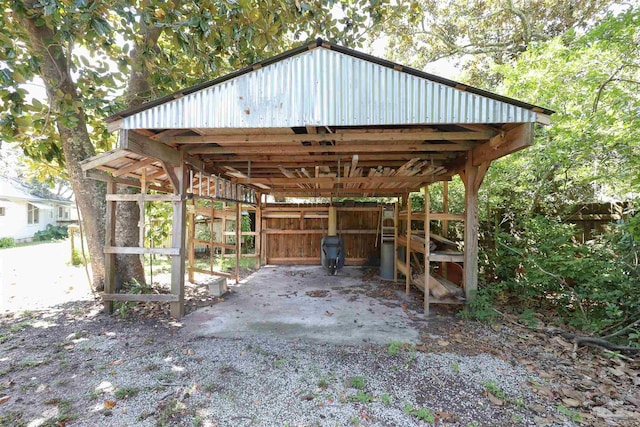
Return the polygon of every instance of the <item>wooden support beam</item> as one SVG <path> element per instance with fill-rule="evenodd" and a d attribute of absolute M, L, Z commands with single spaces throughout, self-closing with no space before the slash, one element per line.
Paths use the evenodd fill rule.
<path fill-rule="evenodd" d="M 430 240 L 428 236 L 430 236 L 430 195 L 428 186 L 424 186 L 424 229 L 425 231 L 424 254 L 424 314 L 427 318 L 429 315 L 430 293 L 429 287 L 430 267 Z"/>
<path fill-rule="evenodd" d="M 186 169 L 183 162 L 180 162 L 180 166 L 174 167 L 174 172 L 177 178 L 177 187 L 174 191 L 181 196 L 181 200 L 173 202 L 172 235 L 172 248 L 181 248 L 178 254 L 172 256 L 171 265 L 171 293 L 177 296 L 177 300 L 170 304 L 171 317 L 179 318 L 184 315 L 184 287 L 185 265 L 185 252 L 184 248 L 185 242 L 186 210 L 186 203 L 184 197 L 186 193 Z"/>
<path fill-rule="evenodd" d="M 479 227 L 478 220 L 478 191 L 474 185 L 478 172 L 478 166 L 474 166 L 473 154 L 469 152 L 465 167 L 465 178 L 464 182 L 465 190 L 465 218 L 464 241 L 464 272 L 463 277 L 466 300 L 469 301 L 473 300 L 477 291 L 478 271 L 478 231 Z"/>
<path fill-rule="evenodd" d="M 139 202 L 143 201 L 152 202 L 161 202 L 163 201 L 168 202 L 179 201 L 181 197 L 176 195 L 160 194 L 109 194 L 105 197 L 107 201 L 118 201 Z"/>
<path fill-rule="evenodd" d="M 132 163 L 126 166 L 119 168 L 113 172 L 113 176 L 117 177 L 125 175 L 146 167 L 157 161 L 156 159 L 150 158 L 139 160 L 132 160 Z"/>
<path fill-rule="evenodd" d="M 255 253 L 259 255 L 255 259 L 255 268 L 258 269 L 261 267 L 262 256 L 261 258 L 262 250 L 261 251 L 262 242 L 262 211 L 261 194 L 257 192 L 256 196 L 256 200 L 255 223 L 255 228 L 254 249 Z"/>
<path fill-rule="evenodd" d="M 494 141 L 493 145 L 488 142 L 478 146 L 473 149 L 473 166 L 479 166 L 484 163 L 497 159 L 529 146 L 533 144 L 533 123 L 523 123 L 505 132 L 499 143 Z"/>
<path fill-rule="evenodd" d="M 200 160 L 192 156 L 186 155 L 178 150 L 163 143 L 153 140 L 148 137 L 132 131 L 125 130 L 121 130 L 120 147 L 122 149 L 129 150 L 140 155 L 147 157 L 152 157 L 165 162 L 175 167 L 182 166 L 183 162 L 187 163 L 197 170 L 201 171 L 205 171 L 205 164 Z"/>
<path fill-rule="evenodd" d="M 188 263 L 189 267 L 188 270 L 188 279 L 191 284 L 195 282 L 194 274 L 195 264 L 195 209 L 187 209 L 188 221 Z M 190 207 L 195 207 L 195 200 L 189 201 Z"/>
<path fill-rule="evenodd" d="M 411 245 L 408 243 L 405 248 L 405 264 L 407 269 L 407 273 L 405 279 L 405 292 L 408 296 L 410 292 L 411 278 Z M 407 197 L 407 207 L 406 236 L 407 242 L 410 242 L 411 236 L 411 223 L 412 205 L 412 201 L 411 197 Z"/>
<path fill-rule="evenodd" d="M 393 144 L 365 144 L 331 145 L 307 146 L 299 145 L 286 147 L 286 152 L 292 154 L 325 153 L 343 153 L 376 152 L 380 153 L 395 152 L 434 152 L 438 153 L 443 152 L 462 152 L 471 148 L 464 144 L 454 143 L 442 143 L 436 144 L 419 142 L 417 143 Z M 283 152 L 283 147 L 275 146 L 251 146 L 247 147 L 232 145 L 234 146 L 211 147 L 196 147 L 188 151 L 191 154 L 213 154 L 217 155 L 224 154 L 279 154 Z"/>
<path fill-rule="evenodd" d="M 105 239 L 105 245 L 111 246 L 115 245 L 116 213 L 116 203 L 112 201 L 107 201 L 106 206 L 105 229 L 106 234 Z M 109 253 L 105 253 L 105 273 L 104 292 L 107 294 L 112 294 L 116 292 L 115 283 L 115 254 Z M 107 183 L 107 195 L 116 193 L 117 189 L 117 184 L 113 181 Z M 112 301 L 104 300 L 104 311 L 110 315 L 113 311 L 113 305 Z"/>
<path fill-rule="evenodd" d="M 180 254 L 180 248 L 157 248 L 135 247 L 120 247 L 109 245 L 111 246 L 105 246 L 103 250 L 104 254 L 113 254 L 136 255 L 148 255 L 152 254 L 161 255 L 166 255 L 171 256 Z"/>
<path fill-rule="evenodd" d="M 179 298 L 177 295 L 167 294 L 114 294 L 112 293 L 108 294 L 106 293 L 101 296 L 105 302 L 119 301 L 124 302 L 130 301 L 133 302 L 175 302 L 179 300 Z"/>
<path fill-rule="evenodd" d="M 125 157 L 130 154 L 128 152 L 119 148 L 117 148 L 101 154 L 100 154 L 84 160 L 80 162 L 81 170 L 86 171 L 105 164 L 118 159 Z"/>
<path fill-rule="evenodd" d="M 273 144 L 291 142 L 316 142 L 331 141 L 336 142 L 359 141 L 401 141 L 414 140 L 435 141 L 444 140 L 455 141 L 478 140 L 488 140 L 497 133 L 491 130 L 447 132 L 449 131 L 414 131 L 405 129 L 380 131 L 374 129 L 362 131 L 338 131 L 334 133 L 304 134 L 246 134 L 179 136 L 164 138 L 166 142 L 181 144 L 203 144 L 214 143 L 218 144 L 227 143 L 238 144 L 242 143 L 253 144 Z"/>
<path fill-rule="evenodd" d="M 236 263 L 235 270 L 235 278 L 236 284 L 239 284 L 240 259 L 241 253 L 242 222 L 242 209 L 240 203 L 236 203 L 236 220 L 235 241 L 236 239 L 235 258 Z"/>
<path fill-rule="evenodd" d="M 407 176 L 401 175 L 369 177 L 318 177 L 304 178 L 293 175 L 289 171 L 290 175 L 284 178 L 279 177 L 267 178 L 254 178 L 250 179 L 238 178 L 236 181 L 241 184 L 254 184 L 258 182 L 274 186 L 285 185 L 296 186 L 300 184 L 356 184 L 373 184 L 396 183 L 401 182 L 406 183 L 419 184 L 432 181 L 432 177 L 423 175 L 415 176 Z"/>

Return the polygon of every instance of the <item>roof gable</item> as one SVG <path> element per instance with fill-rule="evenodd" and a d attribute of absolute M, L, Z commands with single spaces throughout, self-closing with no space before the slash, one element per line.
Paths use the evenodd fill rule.
<path fill-rule="evenodd" d="M 436 124 L 513 123 L 536 122 L 538 112 L 551 113 L 548 110 L 405 67 L 334 45 L 318 42 L 318 44 L 293 50 L 252 67 L 188 89 L 112 117 L 109 121 L 122 118 L 117 127 L 125 129 L 246 128 L 271 128 L 309 126 L 355 126 Z"/>

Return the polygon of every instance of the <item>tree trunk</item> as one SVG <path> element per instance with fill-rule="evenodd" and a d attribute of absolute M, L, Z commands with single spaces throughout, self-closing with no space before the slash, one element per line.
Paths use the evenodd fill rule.
<path fill-rule="evenodd" d="M 62 45 L 56 42 L 55 32 L 45 25 L 38 26 L 26 15 L 22 16 L 16 15 L 28 34 L 32 51 L 41 61 L 40 74 L 44 81 L 51 109 L 53 114 L 61 116 L 76 122 L 72 127 L 57 119 L 57 128 L 61 141 L 66 164 L 73 190 L 80 209 L 90 254 L 94 288 L 101 291 L 104 286 L 104 233 L 106 205 L 106 186 L 101 182 L 85 178 L 80 166 L 81 161 L 96 154 L 87 129 L 85 111 L 78 106 L 82 104 L 76 87 L 72 79 L 67 60 L 67 54 Z"/>
<path fill-rule="evenodd" d="M 141 22 L 140 34 L 144 36 L 139 44 L 132 51 L 130 56 L 132 71 L 128 81 L 127 106 L 131 107 L 138 106 L 150 98 L 151 94 L 151 87 L 149 83 L 150 70 L 146 66 L 144 52 L 155 47 L 158 38 L 163 30 L 159 27 L 147 27 L 145 23 Z M 139 246 L 139 234 L 140 212 L 138 204 L 134 202 L 119 202 L 117 206 L 116 223 L 116 234 L 115 238 L 117 246 Z M 145 273 L 141 257 L 136 255 L 116 255 L 116 289 L 120 289 L 122 284 L 134 280 L 140 283 L 145 283 Z M 124 186 L 118 186 L 118 193 L 138 193 L 137 189 Z"/>

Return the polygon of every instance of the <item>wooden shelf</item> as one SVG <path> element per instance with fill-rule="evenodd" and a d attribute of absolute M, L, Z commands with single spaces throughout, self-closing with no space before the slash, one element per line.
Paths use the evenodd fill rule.
<path fill-rule="evenodd" d="M 460 214 L 444 213 L 430 213 L 429 216 L 430 220 L 436 220 L 440 221 L 444 220 L 449 221 L 464 221 L 465 219 L 464 215 Z M 411 211 L 411 221 L 424 221 L 425 217 L 424 212 L 420 211 Z M 399 212 L 399 220 L 407 220 L 407 216 L 408 212 L 405 210 Z"/>

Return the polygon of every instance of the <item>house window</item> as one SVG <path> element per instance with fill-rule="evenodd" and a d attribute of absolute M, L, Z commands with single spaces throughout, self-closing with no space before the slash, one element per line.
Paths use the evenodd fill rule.
<path fill-rule="evenodd" d="M 0 216 L 4 216 L 6 215 L 5 208 L 6 207 L 0 207 Z"/>
<path fill-rule="evenodd" d="M 39 209 L 36 205 L 28 204 L 28 224 L 38 224 L 39 222 Z"/>
<path fill-rule="evenodd" d="M 65 207 L 61 206 L 59 206 L 58 209 L 58 219 L 68 219 L 69 217 L 69 209 Z"/>

